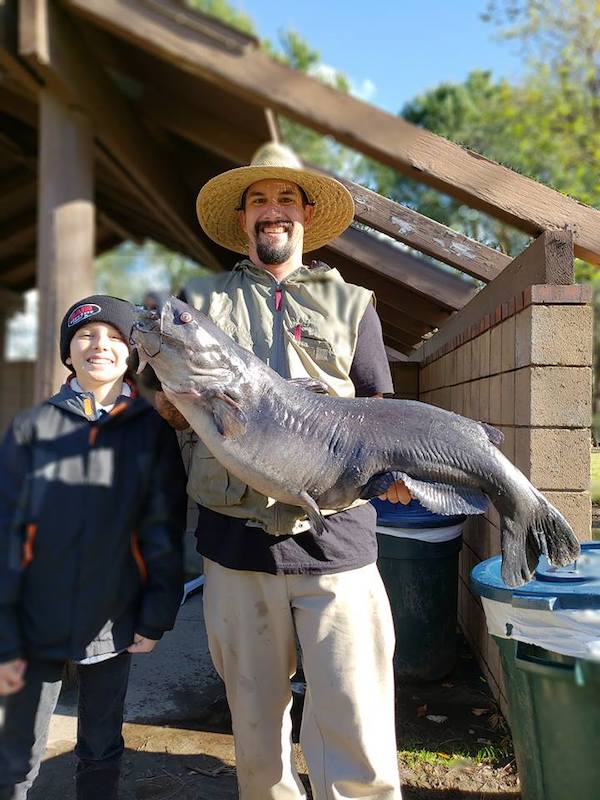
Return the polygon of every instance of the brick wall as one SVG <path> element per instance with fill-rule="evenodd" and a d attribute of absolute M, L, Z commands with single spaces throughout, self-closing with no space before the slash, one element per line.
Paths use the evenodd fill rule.
<path fill-rule="evenodd" d="M 420 399 L 491 424 L 505 434 L 501 449 L 569 520 L 581 540 L 590 538 L 591 510 L 589 491 L 590 457 L 592 330 L 591 296 L 586 286 L 541 284 L 527 285 L 528 270 L 518 263 L 519 279 L 507 279 L 499 289 L 490 284 L 479 298 L 480 317 L 477 296 L 464 311 L 467 323 L 461 330 L 461 312 L 452 319 L 453 328 L 436 349 L 436 335 L 426 346 L 420 372 Z M 481 601 L 470 592 L 469 571 L 480 561 L 500 552 L 499 517 L 493 508 L 485 517 L 471 517 L 467 522 L 460 562 L 459 591 L 459 623 L 475 651 L 497 699 L 505 707 L 498 649 L 487 633 Z M 530 273 L 539 280 L 539 246 L 532 245 L 529 257 L 533 256 Z M 489 298 L 498 302 L 492 309 Z"/>

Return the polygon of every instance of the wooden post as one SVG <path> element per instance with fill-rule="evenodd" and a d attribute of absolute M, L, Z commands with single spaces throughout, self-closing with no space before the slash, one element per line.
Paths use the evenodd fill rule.
<path fill-rule="evenodd" d="M 93 192 L 93 135 L 90 121 L 80 110 L 66 106 L 52 91 L 40 90 L 40 129 L 39 150 L 37 284 L 40 294 L 39 311 L 39 341 L 35 388 L 36 400 L 40 401 L 57 391 L 65 377 L 65 368 L 59 359 L 59 337 L 60 323 L 67 308 L 76 300 L 92 293 L 94 280 L 93 263 L 95 240 L 95 210 Z"/>

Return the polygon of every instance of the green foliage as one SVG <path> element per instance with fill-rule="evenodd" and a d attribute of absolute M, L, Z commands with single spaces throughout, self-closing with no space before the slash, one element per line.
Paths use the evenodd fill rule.
<path fill-rule="evenodd" d="M 406 120 L 510 167 L 515 168 L 514 144 L 504 138 L 504 130 L 513 112 L 512 97 L 513 91 L 507 82 L 494 83 L 491 73 L 486 71 L 473 71 L 463 84 L 445 83 L 417 97 L 402 108 L 400 115 Z M 418 183 L 372 161 L 366 161 L 365 174 L 370 185 L 381 193 L 469 236 L 512 255 L 521 251 L 528 241 L 526 236 L 497 220 L 491 218 L 423 184 Z"/>
<path fill-rule="evenodd" d="M 95 263 L 96 271 L 95 291 L 128 299 L 139 304 L 148 290 L 168 290 L 175 294 L 186 284 L 191 277 L 208 271 L 190 259 L 170 251 L 160 244 L 148 240 L 139 246 L 131 242 L 125 242 L 111 251 L 97 258 Z"/>
<path fill-rule="evenodd" d="M 251 18 L 245 13 L 235 8 L 226 0 L 185 0 L 186 4 L 190 9 L 195 10 L 216 18 L 228 25 L 237 29 L 244 33 L 255 36 L 256 32 L 255 26 Z"/>
<path fill-rule="evenodd" d="M 463 84 L 444 83 L 407 104 L 400 113 L 405 119 L 550 186 L 589 205 L 600 207 L 600 3 L 594 0 L 489 0 L 484 18 L 496 25 L 500 36 L 520 42 L 526 64 L 523 80 L 516 85 L 494 80 L 490 72 L 473 71 Z M 435 219 L 513 255 L 522 249 L 528 239 L 522 234 L 427 187 L 419 185 L 380 166 L 368 163 L 368 173 L 375 188 Z M 596 268 L 578 261 L 575 269 L 579 280 L 594 280 Z"/>

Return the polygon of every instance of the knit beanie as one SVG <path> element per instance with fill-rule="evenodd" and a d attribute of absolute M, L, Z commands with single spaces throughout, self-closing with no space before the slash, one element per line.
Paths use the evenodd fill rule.
<path fill-rule="evenodd" d="M 110 324 L 120 332 L 129 347 L 130 337 L 136 315 L 136 310 L 133 304 L 126 300 L 106 295 L 92 295 L 77 302 L 71 306 L 63 318 L 60 330 L 60 355 L 62 363 L 68 366 L 65 360 L 69 357 L 71 340 L 79 328 L 91 323 L 100 322 Z"/>

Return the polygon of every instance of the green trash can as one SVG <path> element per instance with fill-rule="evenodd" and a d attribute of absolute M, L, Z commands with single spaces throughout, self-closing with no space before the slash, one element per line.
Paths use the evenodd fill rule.
<path fill-rule="evenodd" d="M 598 800 L 600 796 L 600 770 L 597 761 L 600 744 L 600 543 L 582 544 L 582 555 L 575 565 L 558 569 L 552 568 L 545 559 L 541 560 L 534 580 L 519 589 L 509 589 L 500 579 L 501 559 L 496 557 L 481 563 L 472 572 L 471 581 L 474 592 L 481 595 L 489 631 L 499 646 L 508 707 L 508 714 L 521 785 L 522 800 Z"/>
<path fill-rule="evenodd" d="M 380 501 L 375 503 L 378 513 L 377 537 L 379 550 L 378 567 L 389 597 L 396 635 L 394 670 L 396 681 L 432 681 L 442 678 L 452 671 L 456 661 L 457 604 L 458 594 L 458 561 L 461 548 L 464 517 L 443 517 L 431 514 L 414 501 L 404 507 Z"/>

